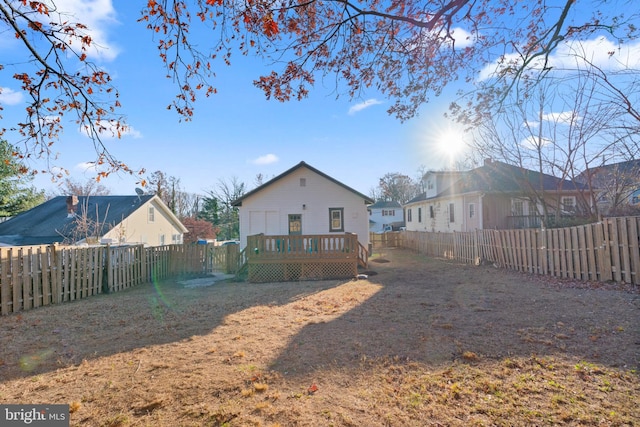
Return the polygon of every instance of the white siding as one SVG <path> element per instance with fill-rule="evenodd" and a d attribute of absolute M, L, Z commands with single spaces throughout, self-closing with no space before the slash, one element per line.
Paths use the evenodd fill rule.
<path fill-rule="evenodd" d="M 406 224 L 407 230 L 412 231 L 446 232 L 459 231 L 471 231 L 480 227 L 480 213 L 481 207 L 478 196 L 457 196 L 459 197 L 443 198 L 418 202 L 405 206 L 405 211 L 411 209 L 412 222 L 407 220 Z M 475 214 L 473 218 L 469 218 L 469 205 L 474 203 Z M 453 205 L 453 222 L 450 221 L 451 217 L 450 205 Z M 422 209 L 421 222 L 418 213 L 419 209 Z M 434 217 L 430 217 L 431 208 L 433 209 Z"/>
<path fill-rule="evenodd" d="M 329 234 L 329 208 L 344 208 L 344 232 L 357 233 L 359 242 L 366 246 L 369 242 L 368 211 L 364 200 L 353 192 L 304 167 L 302 167 L 283 177 L 254 194 L 244 199 L 239 209 L 241 247 L 246 247 L 246 236 L 262 233 L 269 235 L 288 235 L 288 214 L 299 214 L 302 218 L 302 234 Z"/>
<path fill-rule="evenodd" d="M 370 230 L 372 232 L 382 232 L 385 225 L 388 225 L 394 223 L 403 222 L 404 220 L 403 210 L 402 207 L 391 207 L 387 208 L 381 208 L 371 209 L 371 213 L 369 219 L 374 222 Z M 383 211 L 394 211 L 394 215 L 387 215 L 383 216 Z"/>

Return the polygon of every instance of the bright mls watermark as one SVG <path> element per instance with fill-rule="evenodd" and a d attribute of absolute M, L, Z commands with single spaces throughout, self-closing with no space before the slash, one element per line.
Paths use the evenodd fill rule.
<path fill-rule="evenodd" d="M 61 427 L 69 427 L 69 405 L 64 404 L 48 405 L 38 405 L 0 404 L 0 426 L 6 427 L 19 426 Z"/>

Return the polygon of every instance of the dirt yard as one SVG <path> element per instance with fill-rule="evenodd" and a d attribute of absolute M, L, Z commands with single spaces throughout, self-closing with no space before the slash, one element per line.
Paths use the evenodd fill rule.
<path fill-rule="evenodd" d="M 70 404 L 72 426 L 525 426 L 535 425 L 640 426 L 640 296 L 635 288 L 610 285 L 589 285 L 545 279 L 486 266 L 476 267 L 429 259 L 405 250 L 387 249 L 374 256 L 366 280 L 257 284 L 231 282 L 167 282 L 0 318 L 0 403 Z"/>

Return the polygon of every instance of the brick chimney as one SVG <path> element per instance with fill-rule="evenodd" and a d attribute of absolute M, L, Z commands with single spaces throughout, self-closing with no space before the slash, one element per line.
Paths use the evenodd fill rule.
<path fill-rule="evenodd" d="M 66 200 L 67 212 L 67 217 L 70 218 L 75 216 L 76 210 L 78 203 L 78 197 L 74 195 L 75 196 L 67 196 Z"/>

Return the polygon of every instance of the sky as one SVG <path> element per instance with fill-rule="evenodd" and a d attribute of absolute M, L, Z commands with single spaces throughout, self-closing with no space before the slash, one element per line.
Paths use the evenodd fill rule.
<path fill-rule="evenodd" d="M 256 59 L 236 56 L 230 67 L 221 66 L 213 83 L 219 92 L 209 98 L 199 97 L 192 122 L 181 122 L 176 112 L 165 109 L 177 92 L 171 81 L 167 79 L 150 32 L 139 22 L 140 2 L 58 0 L 58 6 L 71 10 L 94 30 L 94 43 L 104 47 L 100 58 L 93 58 L 110 73 L 120 93 L 121 110 L 131 127 L 130 132 L 119 139 L 104 139 L 109 151 L 133 169 L 145 168 L 148 173 L 159 170 L 178 178 L 184 191 L 202 194 L 216 187 L 220 181 L 235 177 L 250 189 L 255 187 L 257 173 L 269 179 L 303 161 L 362 193 L 367 194 L 378 185 L 379 178 L 390 172 L 399 172 L 416 178 L 420 167 L 441 168 L 447 165 L 429 153 L 428 144 L 447 128 L 443 116 L 451 99 L 435 99 L 421 111 L 420 117 L 403 123 L 385 112 L 391 105 L 390 101 L 373 92 L 360 99 L 336 98 L 331 81 L 318 83 L 307 99 L 284 103 L 266 99 L 262 91 L 252 85 L 252 81 L 271 68 Z M 52 164 L 67 169 L 73 180 L 83 182 L 95 176 L 95 171 L 85 165 L 96 158 L 91 141 L 70 125 L 52 149 L 59 155 Z M 8 71 L 0 74 L 4 127 L 23 119 L 25 114 L 19 88 Z M 134 194 L 139 178 L 121 173 L 100 181 L 115 194 Z M 60 187 L 47 175 L 40 175 L 32 184 L 54 193 Z M 0 54 L 11 55 L 18 46 L 3 39 Z"/>
<path fill-rule="evenodd" d="M 385 112 L 392 103 L 373 90 L 353 101 L 345 96 L 336 99 L 334 82 L 331 77 L 317 83 L 307 99 L 284 103 L 265 99 L 263 92 L 252 84 L 253 80 L 270 71 L 270 67 L 254 58 L 234 56 L 230 68 L 217 63 L 218 69 L 213 84 L 219 92 L 208 98 L 200 95 L 192 121 L 183 123 L 175 112 L 166 108 L 177 92 L 171 80 L 167 79 L 151 33 L 137 20 L 140 16 L 140 2 L 113 2 L 109 0 L 55 0 L 60 9 L 68 9 L 91 28 L 94 44 L 102 47 L 98 57 L 91 58 L 110 73 L 120 94 L 121 111 L 126 117 L 131 131 L 120 139 L 105 139 L 108 150 L 133 169 L 145 168 L 148 174 L 157 171 L 179 178 L 183 191 L 202 194 L 216 188 L 221 181 L 235 178 L 254 189 L 256 176 L 260 174 L 269 179 L 304 161 L 358 191 L 369 195 L 384 174 L 398 172 L 416 179 L 420 168 L 443 169 L 449 167 L 450 157 L 442 147 L 451 147 L 463 138 L 457 128 L 443 117 L 458 87 L 451 87 L 439 97 L 433 97 L 421 109 L 418 117 L 402 122 Z M 95 171 L 85 166 L 96 158 L 91 140 L 72 126 L 68 126 L 53 148 L 59 155 L 52 164 L 69 170 L 71 179 L 81 183 L 96 176 Z M 9 66 L 0 75 L 3 128 L 24 119 L 24 101 Z M 134 194 L 140 177 L 119 173 L 100 181 L 115 194 Z M 0 36 L 0 52 L 4 63 L 12 63 L 6 59 L 18 54 L 20 46 L 9 37 Z M 32 184 L 51 193 L 59 190 L 59 182 L 52 182 L 49 175 L 39 175 Z M 593 49 L 603 51 L 601 44 Z"/>

